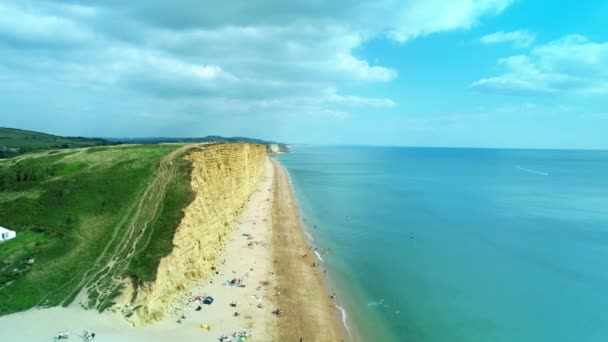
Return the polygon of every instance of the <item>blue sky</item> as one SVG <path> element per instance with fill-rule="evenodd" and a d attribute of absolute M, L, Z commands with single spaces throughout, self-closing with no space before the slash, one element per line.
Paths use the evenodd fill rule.
<path fill-rule="evenodd" d="M 163 1 L 73 0 L 0 1 L 0 126 L 17 127 L 59 134 L 115 137 L 241 135 L 298 143 L 545 148 L 608 148 L 608 56 L 608 4 L 597 1 L 565 1 L 559 2 L 514 0 L 298 1 L 222 1 L 222 6 L 199 0 Z"/>

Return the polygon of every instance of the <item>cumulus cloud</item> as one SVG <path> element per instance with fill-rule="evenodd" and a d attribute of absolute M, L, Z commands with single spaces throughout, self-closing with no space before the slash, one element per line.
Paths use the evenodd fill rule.
<path fill-rule="evenodd" d="M 65 89 L 88 89 L 112 108 L 104 113 L 119 112 L 125 108 L 124 99 L 128 94 L 137 94 L 137 116 L 153 117 L 164 106 L 163 112 L 181 110 L 191 113 L 225 113 L 249 115 L 300 113 L 324 113 L 334 117 L 346 117 L 349 110 L 361 107 L 394 107 L 396 101 L 386 98 L 373 98 L 343 93 L 343 89 L 355 89 L 359 86 L 392 81 L 399 76 L 392 66 L 375 64 L 358 56 L 353 52 L 374 37 L 387 37 L 401 43 L 419 37 L 445 31 L 470 28 L 486 17 L 500 14 L 513 0 L 442 0 L 314 1 L 246 1 L 226 0 L 220 4 L 198 0 L 182 0 L 178 4 L 159 0 L 137 1 L 107 0 L 60 0 L 14 1 L 0 0 L 0 75 L 6 86 L 20 84 L 25 87 L 38 82 L 55 85 L 47 88 L 50 96 Z M 109 92 L 122 94 L 114 107 Z"/>
<path fill-rule="evenodd" d="M 502 71 L 499 75 L 478 80 L 472 84 L 473 88 L 478 90 L 529 94 L 579 94 L 588 95 L 608 93 L 608 42 L 594 42 L 581 35 L 568 35 L 557 40 L 534 47 L 528 54 L 518 55 L 500 59 L 497 64 Z"/>
<path fill-rule="evenodd" d="M 477 24 L 480 19 L 485 16 L 497 15 L 515 1 L 513 0 L 461 0 L 455 1 L 433 0 L 427 0 L 425 1 L 406 1 L 400 6 L 397 5 L 398 10 L 394 13 L 394 21 L 393 25 L 389 30 L 389 35 L 394 39 L 401 42 L 414 38 L 438 32 L 461 29 L 468 29 Z"/>
<path fill-rule="evenodd" d="M 0 20 L 0 41 L 10 44 L 12 43 L 40 47 L 62 47 L 68 45 L 85 44 L 92 39 L 92 33 L 83 25 L 64 17 L 27 7 L 25 8 L 8 4 L 0 3 L 0 12 L 2 16 L 2 20 Z M 83 9 L 75 6 L 65 6 L 61 14 L 67 16 Z"/>
<path fill-rule="evenodd" d="M 486 35 L 480 38 L 480 41 L 485 44 L 509 43 L 513 44 L 516 48 L 523 48 L 531 46 L 534 43 L 535 37 L 534 35 L 526 31 L 522 30 L 517 30 L 508 32 L 500 31 Z"/>

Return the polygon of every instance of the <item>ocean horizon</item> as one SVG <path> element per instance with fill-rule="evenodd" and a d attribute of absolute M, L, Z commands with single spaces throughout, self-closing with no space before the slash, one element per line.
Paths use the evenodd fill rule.
<path fill-rule="evenodd" d="M 437 146 L 415 145 L 389 145 L 381 144 L 377 145 L 359 144 L 323 144 L 301 143 L 284 144 L 292 149 L 294 147 L 298 149 L 303 148 L 339 148 L 389 148 L 412 149 L 434 149 L 457 150 L 500 150 L 523 151 L 560 151 L 603 152 L 607 152 L 608 149 L 596 148 L 587 148 L 543 147 L 511 147 L 489 146 Z"/>
<path fill-rule="evenodd" d="M 359 340 L 418 341 L 603 341 L 608 334 L 608 320 L 602 315 L 608 301 L 602 291 L 608 284 L 608 214 L 605 210 L 608 206 L 608 152 L 593 150 L 569 150 L 460 148 L 294 145 L 290 153 L 278 156 L 290 175 L 307 233 L 313 241 L 328 272 L 330 291 L 337 293 L 337 304 L 345 309 L 349 329 Z"/>

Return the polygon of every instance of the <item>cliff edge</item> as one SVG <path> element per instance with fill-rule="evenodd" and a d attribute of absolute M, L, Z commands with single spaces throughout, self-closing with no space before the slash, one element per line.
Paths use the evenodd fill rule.
<path fill-rule="evenodd" d="M 229 143 L 208 145 L 194 150 L 184 158 L 192 162 L 191 185 L 196 197 L 190 205 L 185 209 L 184 216 L 173 238 L 174 247 L 171 253 L 160 261 L 155 281 L 135 286 L 129 284 L 122 298 L 131 303 L 123 307 L 123 312 L 134 325 L 142 325 L 158 321 L 166 317 L 174 300 L 181 295 L 196 282 L 209 277 L 213 271 L 212 267 L 216 265 L 226 238 L 243 208 L 262 176 L 266 154 L 266 146 L 257 144 L 245 143 Z"/>

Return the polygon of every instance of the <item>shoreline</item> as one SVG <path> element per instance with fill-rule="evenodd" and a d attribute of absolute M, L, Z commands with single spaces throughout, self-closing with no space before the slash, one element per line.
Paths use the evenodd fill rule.
<path fill-rule="evenodd" d="M 276 159 L 271 159 L 275 169 L 273 219 L 273 250 L 281 294 L 277 299 L 278 305 L 289 309 L 279 321 L 278 326 L 280 340 L 297 341 L 301 338 L 305 341 L 348 341 L 348 332 L 343 322 L 343 313 L 334 301 L 330 299 L 327 283 L 322 274 L 314 252 L 307 237 L 307 233 L 303 226 L 292 186 L 287 171 Z"/>
<path fill-rule="evenodd" d="M 311 234 L 311 230 L 309 224 L 306 223 L 307 219 L 303 210 L 298 204 L 295 187 L 292 180 L 291 176 L 286 167 L 277 160 L 278 165 L 285 173 L 288 180 L 290 190 L 294 199 L 299 222 L 301 229 L 305 235 L 308 242 L 313 248 L 318 247 L 316 241 Z M 354 336 L 358 335 L 353 331 L 348 323 L 349 321 L 346 309 L 339 305 L 337 301 L 334 300 L 334 304 L 340 315 L 340 319 L 344 333 L 345 331 L 344 337 L 345 335 L 350 342 L 358 341 L 360 340 Z M 326 291 L 327 296 L 334 291 L 331 290 L 338 287 L 331 282 L 331 271 L 322 278 Z M 318 251 L 313 251 L 317 258 L 323 265 L 327 265 L 326 262 Z"/>

